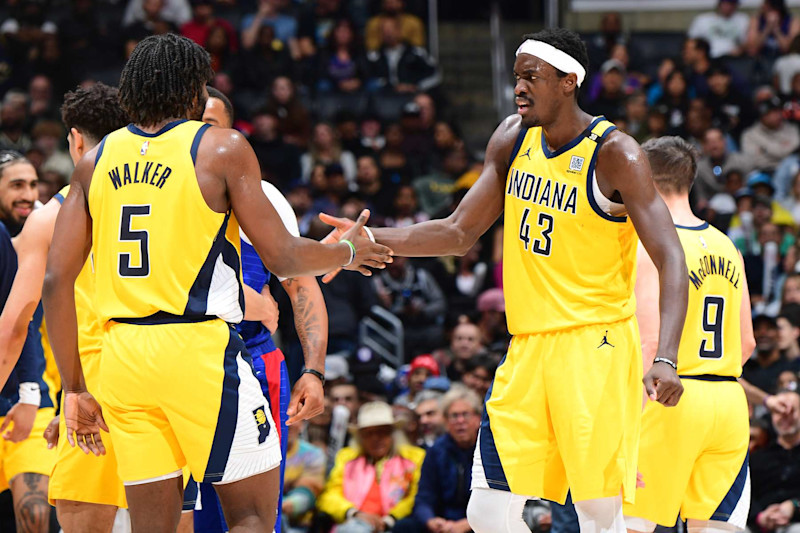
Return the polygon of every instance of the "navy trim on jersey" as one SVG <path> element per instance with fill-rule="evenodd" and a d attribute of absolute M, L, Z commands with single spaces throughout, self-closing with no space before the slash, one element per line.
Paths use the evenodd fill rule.
<path fill-rule="evenodd" d="M 578 145 L 592 130 L 600 121 L 605 120 L 604 116 L 600 116 L 593 119 L 591 123 L 580 134 L 565 145 L 552 152 L 550 150 L 547 145 L 543 129 L 541 133 L 541 142 L 542 150 L 546 158 L 550 159 L 556 157 Z"/>
<path fill-rule="evenodd" d="M 53 197 L 55 199 L 61 204 L 63 204 L 65 197 L 59 192 L 60 193 L 56 193 Z"/>
<path fill-rule="evenodd" d="M 742 497 L 746 482 L 748 473 L 749 453 L 746 455 L 741 468 L 732 486 L 716 510 L 709 519 L 726 522 L 730 519 L 731 515 Z"/>
<path fill-rule="evenodd" d="M 510 169 L 513 162 L 517 156 L 526 135 L 529 129 L 526 127 L 522 127 L 518 135 L 510 157 L 508 167 Z"/>
<path fill-rule="evenodd" d="M 95 160 L 95 166 L 97 166 L 104 149 L 104 144 L 106 140 L 107 136 L 106 134 L 100 142 L 99 145 Z"/>
<path fill-rule="evenodd" d="M 244 313 L 244 294 L 241 285 L 241 268 L 239 255 L 234 245 L 227 240 L 226 233 L 231 214 L 227 212 L 206 259 L 201 267 L 195 280 L 189 291 L 187 303 L 183 315 L 188 316 L 206 316 L 208 295 L 217 258 L 221 255 L 224 263 L 233 270 L 239 283 L 239 301 L 240 307 Z"/>
<path fill-rule="evenodd" d="M 143 131 L 137 127 L 132 123 L 127 126 L 128 131 L 134 134 L 145 137 L 151 138 L 156 137 L 187 121 L 186 119 L 180 119 L 168 123 L 158 131 L 154 133 L 148 133 Z"/>
<path fill-rule="evenodd" d="M 697 231 L 706 229 L 709 227 L 709 223 L 707 221 L 702 224 L 698 226 L 686 226 L 675 224 L 675 228 L 687 230 Z"/>
<path fill-rule="evenodd" d="M 724 376 L 708 374 L 703 374 L 701 375 L 679 375 L 679 378 L 711 382 L 739 382 L 736 378 L 732 376 Z"/>
<path fill-rule="evenodd" d="M 190 475 L 189 480 L 184 491 L 184 496 L 182 508 L 182 511 L 186 512 L 190 511 L 194 511 L 198 497 L 198 485 L 191 474 Z"/>
<path fill-rule="evenodd" d="M 220 317 L 209 315 L 194 315 L 190 316 L 182 315 L 176 315 L 162 311 L 159 311 L 146 317 L 130 318 L 122 317 L 109 319 L 112 321 L 120 323 L 139 325 L 159 325 L 185 323 L 199 323 L 217 319 Z"/>
<path fill-rule="evenodd" d="M 249 360 L 249 355 L 241 338 L 233 329 L 229 327 L 229 342 L 225 349 L 224 362 L 224 375 L 220 408 L 214 437 L 204 476 L 203 482 L 210 483 L 218 482 L 222 480 L 229 457 L 238 419 L 239 389 L 241 381 L 238 372 L 237 356 L 241 355 Z"/>
<path fill-rule="evenodd" d="M 196 134 L 192 143 L 190 151 L 193 163 L 196 164 L 197 154 L 200 142 L 203 135 L 208 129 L 212 125 L 208 124 L 203 124 L 198 130 Z"/>
<path fill-rule="evenodd" d="M 610 215 L 604 212 L 597 203 L 594 197 L 594 193 L 592 179 L 594 177 L 595 167 L 601 145 L 608 135 L 617 128 L 612 124 L 595 142 L 597 143 L 590 161 L 587 173 L 587 181 L 586 190 L 589 203 L 596 214 L 609 221 L 619 223 L 628 221 L 626 216 L 619 217 Z"/>
<path fill-rule="evenodd" d="M 479 436 L 479 441 L 481 461 L 487 483 L 490 488 L 505 491 L 510 491 L 510 489 L 494 440 L 490 425 L 490 420 L 488 415 L 488 411 L 484 408 Z M 493 385 L 488 390 L 484 404 L 488 401 L 491 396 Z M 499 364 L 498 369 L 505 361 L 506 355 L 504 355 Z"/>

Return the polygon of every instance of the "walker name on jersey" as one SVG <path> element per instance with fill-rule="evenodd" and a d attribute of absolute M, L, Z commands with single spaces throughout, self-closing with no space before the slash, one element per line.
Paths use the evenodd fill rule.
<path fill-rule="evenodd" d="M 126 163 L 120 166 L 116 166 L 108 172 L 109 177 L 113 185 L 115 190 L 126 185 L 133 184 L 149 184 L 162 189 L 172 172 L 171 168 L 160 163 L 150 162 L 136 162 L 134 163 Z"/>
<path fill-rule="evenodd" d="M 540 206 L 544 206 L 575 215 L 578 193 L 577 187 L 559 183 L 558 181 L 530 174 L 512 167 L 508 182 L 506 194 L 524 201 L 529 201 Z"/>
<path fill-rule="evenodd" d="M 689 269 L 689 278 L 695 289 L 700 289 L 707 276 L 714 275 L 721 276 L 728 280 L 738 290 L 741 273 L 737 267 L 737 263 L 721 256 L 705 255 L 699 261 L 699 268 L 696 270 Z"/>

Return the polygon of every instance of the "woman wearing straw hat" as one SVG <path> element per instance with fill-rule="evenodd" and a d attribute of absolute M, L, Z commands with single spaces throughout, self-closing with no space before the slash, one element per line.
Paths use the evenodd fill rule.
<path fill-rule="evenodd" d="M 370 533 L 391 530 L 396 520 L 409 515 L 412 510 L 425 452 L 421 449 L 407 444 L 388 404 L 381 402 L 369 402 L 361 407 L 354 428 L 354 445 L 343 449 L 338 453 L 326 487 L 318 502 L 318 510 L 328 515 L 338 524 L 336 533 Z"/>

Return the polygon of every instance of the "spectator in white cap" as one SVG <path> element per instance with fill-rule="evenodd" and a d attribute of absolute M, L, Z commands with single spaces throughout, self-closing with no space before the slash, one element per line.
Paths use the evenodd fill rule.
<path fill-rule="evenodd" d="M 318 510 L 327 515 L 337 524 L 337 533 L 366 533 L 381 532 L 392 528 L 397 520 L 408 516 L 412 510 L 425 453 L 422 449 L 406 444 L 395 421 L 391 406 L 383 402 L 371 402 L 363 405 L 359 411 L 355 428 L 355 445 L 344 448 L 337 454 L 334 466 L 324 491 L 318 501 Z"/>

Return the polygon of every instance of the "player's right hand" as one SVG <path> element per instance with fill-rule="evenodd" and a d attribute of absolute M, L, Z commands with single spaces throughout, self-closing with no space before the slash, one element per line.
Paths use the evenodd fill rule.
<path fill-rule="evenodd" d="M 360 272 L 367 277 L 373 275 L 369 268 L 383 269 L 387 263 L 391 263 L 393 252 L 386 246 L 372 242 L 369 238 L 362 237 L 361 234 L 370 214 L 369 209 L 364 209 L 359 216 L 355 224 L 342 234 L 340 241 L 344 239 L 350 240 L 355 247 L 356 252 L 352 262 L 348 265 L 343 267 L 347 270 L 355 270 Z"/>
<path fill-rule="evenodd" d="M 277 331 L 279 319 L 279 308 L 277 303 L 272 296 L 268 284 L 266 284 L 261 293 L 262 296 L 265 301 L 268 314 L 268 317 L 261 321 L 264 326 L 273 334 Z"/>
<path fill-rule="evenodd" d="M 43 434 L 43 436 L 47 442 L 48 449 L 52 449 L 57 445 L 59 434 L 59 418 L 57 415 L 48 425 Z"/>
<path fill-rule="evenodd" d="M 347 218 L 330 216 L 326 213 L 319 213 L 320 220 L 326 224 L 333 226 L 335 228 L 326 236 L 320 242 L 327 244 L 336 243 L 342 238 L 342 234 L 355 225 L 355 222 Z M 339 273 L 343 269 L 340 267 L 326 274 L 322 278 L 322 282 L 326 284 L 333 280 Z M 366 231 L 362 231 L 360 236 L 367 237 Z"/>
<path fill-rule="evenodd" d="M 104 455 L 106 451 L 101 437 L 100 430 L 109 431 L 103 417 L 100 405 L 88 391 L 78 392 L 70 392 L 64 391 L 64 415 L 68 442 L 73 447 L 77 444 L 85 454 L 92 453 L 97 456 Z"/>
<path fill-rule="evenodd" d="M 683 387 L 675 369 L 671 366 L 665 363 L 654 363 L 643 379 L 643 381 L 648 398 L 653 401 L 657 401 L 663 405 L 669 407 L 676 406 L 683 392 Z"/>
<path fill-rule="evenodd" d="M 9 410 L 0 426 L 0 431 L 3 439 L 11 442 L 18 443 L 25 440 L 29 437 L 33 427 L 38 410 L 38 405 L 22 403 L 17 403 Z M 10 424 L 12 429 L 7 430 Z"/>

